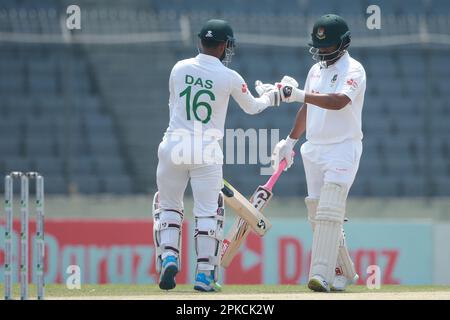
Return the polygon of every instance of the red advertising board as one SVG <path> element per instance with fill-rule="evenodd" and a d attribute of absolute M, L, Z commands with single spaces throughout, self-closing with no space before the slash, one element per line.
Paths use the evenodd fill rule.
<path fill-rule="evenodd" d="M 63 283 L 67 276 L 66 270 L 69 265 L 78 265 L 81 270 L 82 283 L 155 283 L 156 279 L 155 260 L 155 254 L 152 231 L 153 225 L 151 220 L 131 220 L 57 219 L 46 219 L 45 224 L 45 240 L 46 244 L 45 271 L 47 283 Z M 14 248 L 18 249 L 18 244 L 20 228 L 20 223 L 17 219 L 14 223 Z M 33 220 L 30 224 L 30 253 L 33 258 L 32 238 L 35 233 L 35 224 Z M 177 277 L 179 283 L 187 282 L 187 268 L 183 268 Z M 14 277 L 15 281 L 19 278 L 17 265 L 19 252 L 14 250 L 14 261 L 16 265 Z M 2 244 L 0 251 L 0 264 L 3 272 L 4 253 Z M 183 251 L 181 260 L 187 264 L 188 258 L 188 251 Z M 183 239 L 187 239 L 187 223 L 183 231 Z M 32 259 L 30 259 L 29 271 L 33 270 L 32 265 Z M 3 235 L 4 222 L 1 226 Z"/>
<path fill-rule="evenodd" d="M 46 243 L 45 272 L 47 283 L 64 283 L 69 275 L 67 268 L 71 265 L 80 266 L 82 283 L 158 283 L 155 267 L 155 250 L 152 231 L 153 224 L 150 219 L 133 220 L 121 219 L 56 219 L 48 218 L 45 223 L 45 239 Z M 284 222 L 283 228 L 275 228 L 264 237 L 251 233 L 232 263 L 223 273 L 223 282 L 230 284 L 259 284 L 263 283 L 284 284 L 305 284 L 309 272 L 311 237 L 305 230 L 310 230 L 305 222 L 301 233 L 295 224 Z M 373 265 L 381 265 L 382 284 L 393 284 L 413 282 L 406 277 L 416 280 L 415 274 L 408 275 L 408 267 L 412 261 L 417 265 L 423 260 L 415 261 L 417 255 L 408 248 L 409 232 L 403 231 L 403 236 L 399 237 L 399 230 L 409 230 L 403 225 L 394 228 L 390 231 L 396 240 L 383 243 L 369 236 L 365 229 L 361 238 L 353 237 L 351 254 L 360 278 L 358 284 L 365 284 L 368 278 L 367 267 Z M 182 257 L 182 268 L 177 277 L 177 283 L 191 283 L 195 267 L 195 251 L 192 239 L 192 225 L 185 221 L 183 226 Z M 16 220 L 14 224 L 14 248 L 19 248 L 20 223 Z M 0 257 L 0 276 L 3 276 L 4 251 L 3 238 L 1 236 Z M 17 267 L 19 252 L 14 250 L 14 281 L 17 282 L 19 272 Z M 424 266 L 421 282 L 429 281 L 430 274 Z M 35 225 L 33 220 L 30 225 L 30 245 L 35 231 Z M 372 226 L 362 225 L 354 229 L 368 228 L 372 231 Z M 4 221 L 0 226 L 0 234 L 4 235 Z M 29 270 L 33 270 L 32 266 L 34 258 L 31 258 Z M 33 244 L 29 250 L 33 257 Z M 411 232 L 417 234 L 417 230 L 413 228 Z M 383 231 L 387 225 L 382 225 Z"/>

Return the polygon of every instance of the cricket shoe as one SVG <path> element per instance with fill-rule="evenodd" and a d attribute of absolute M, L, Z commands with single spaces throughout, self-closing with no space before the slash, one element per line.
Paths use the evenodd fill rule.
<path fill-rule="evenodd" d="M 169 255 L 163 260 L 162 265 L 162 270 L 160 274 L 159 287 L 164 290 L 169 290 L 175 288 L 176 284 L 175 279 L 175 277 L 178 272 L 178 265 L 177 258 Z"/>
<path fill-rule="evenodd" d="M 313 275 L 315 276 L 312 276 L 308 283 L 308 288 L 312 290 L 312 291 L 321 292 L 330 292 L 330 287 L 326 280 L 324 280 L 321 276 L 317 275 Z"/>
<path fill-rule="evenodd" d="M 346 277 L 342 275 L 336 275 L 332 285 L 331 287 L 331 291 L 341 292 L 345 290 L 347 286 L 353 284 L 357 282 L 359 278 L 360 277 L 356 274 L 353 279 L 349 279 Z"/>
<path fill-rule="evenodd" d="M 215 281 L 213 277 L 212 278 L 213 271 L 209 272 L 209 274 L 200 271 L 197 275 L 195 281 L 194 289 L 198 291 L 205 292 L 216 292 L 221 291 L 221 285 Z"/>

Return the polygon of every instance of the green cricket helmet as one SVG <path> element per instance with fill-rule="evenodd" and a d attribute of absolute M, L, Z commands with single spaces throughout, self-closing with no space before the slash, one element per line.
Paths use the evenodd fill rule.
<path fill-rule="evenodd" d="M 211 19 L 205 23 L 198 34 L 198 37 L 204 41 L 209 42 L 225 42 L 226 46 L 223 54 L 220 59 L 226 67 L 231 61 L 232 56 L 234 55 L 235 41 L 233 31 L 231 27 L 228 22 L 223 20 L 217 19 Z"/>
<path fill-rule="evenodd" d="M 313 56 L 313 59 L 318 61 L 325 62 L 336 60 L 346 52 L 346 50 L 350 44 L 351 35 L 347 24 L 343 18 L 334 14 L 327 14 L 322 16 L 315 22 L 311 36 L 311 42 L 307 44 L 311 47 L 309 51 Z M 330 46 L 336 46 L 336 50 L 330 53 L 320 53 L 318 49 L 323 48 L 332 47 Z"/>

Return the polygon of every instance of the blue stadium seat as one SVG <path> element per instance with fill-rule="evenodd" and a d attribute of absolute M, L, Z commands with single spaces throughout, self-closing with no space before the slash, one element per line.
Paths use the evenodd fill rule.
<path fill-rule="evenodd" d="M 392 133 L 394 125 L 392 121 L 388 118 L 384 117 L 376 117 L 366 118 L 364 114 L 363 117 L 363 124 L 362 122 L 363 129 L 363 133 L 368 136 L 371 135 L 385 135 L 389 133 Z"/>
<path fill-rule="evenodd" d="M 48 96 L 43 96 L 36 100 L 37 109 L 41 116 L 50 115 L 60 118 L 65 116 L 67 113 L 71 112 L 69 108 L 73 108 L 70 104 L 69 98 L 65 99 L 63 96 L 53 95 L 46 95 Z"/>
<path fill-rule="evenodd" d="M 86 124 L 87 129 L 90 133 L 94 135 L 101 132 L 103 133 L 107 133 L 112 134 L 113 130 L 113 123 L 111 118 L 105 115 L 101 114 L 89 114 L 86 118 L 85 122 Z"/>
<path fill-rule="evenodd" d="M 426 94 L 426 88 L 425 79 L 422 75 L 417 77 L 413 77 L 405 79 L 406 88 L 408 95 L 410 95 L 416 97 L 424 97 Z"/>
<path fill-rule="evenodd" d="M 25 153 L 30 157 L 37 157 L 46 156 L 50 157 L 55 155 L 55 150 L 56 152 L 54 141 L 53 139 L 48 139 L 30 136 L 25 139 Z"/>
<path fill-rule="evenodd" d="M 402 83 L 397 79 L 388 78 L 384 79 L 379 79 L 379 81 L 373 82 L 372 81 L 372 85 L 376 86 L 377 89 L 379 94 L 382 95 L 388 96 L 397 95 L 401 94 L 402 90 Z"/>
<path fill-rule="evenodd" d="M 109 137 L 110 138 L 102 139 L 92 140 L 90 144 L 90 151 L 93 155 L 98 156 L 118 156 L 119 154 L 119 148 L 116 140 Z"/>
<path fill-rule="evenodd" d="M 407 5 L 406 5 L 400 1 L 399 3 L 400 11 L 401 13 L 406 14 L 422 15 L 426 13 L 427 5 L 427 3 L 431 3 L 431 1 L 423 0 L 410 0 L 412 1 L 408 1 Z"/>
<path fill-rule="evenodd" d="M 384 104 L 388 109 L 388 114 L 395 116 L 399 116 L 411 114 L 419 114 L 421 111 L 415 99 L 409 99 L 397 96 L 393 96 L 385 100 Z"/>
<path fill-rule="evenodd" d="M 65 178 L 62 175 L 58 174 L 45 174 L 44 172 L 44 186 L 45 194 L 67 194 L 67 186 Z"/>
<path fill-rule="evenodd" d="M 438 116 L 438 114 L 432 118 L 431 121 L 430 127 L 431 131 L 435 134 L 449 134 L 450 132 L 450 116 L 444 116 L 442 115 Z"/>
<path fill-rule="evenodd" d="M 31 93 L 51 94 L 56 94 L 57 90 L 57 85 L 55 77 L 51 76 L 39 76 L 31 74 L 29 80 L 29 86 Z"/>
<path fill-rule="evenodd" d="M 20 117 L 14 116 L 16 115 L 11 115 L 10 117 L 6 117 L 0 118 L 0 134 L 3 138 L 5 136 L 9 137 L 11 136 L 18 137 L 22 135 L 23 135 L 24 129 L 24 119 Z"/>
<path fill-rule="evenodd" d="M 100 177 L 93 175 L 76 175 L 72 177 L 72 182 L 75 186 L 78 192 L 82 194 L 93 194 L 100 193 L 101 191 L 101 186 Z"/>
<path fill-rule="evenodd" d="M 401 176 L 401 177 L 418 175 L 421 173 L 415 163 L 412 158 L 406 155 L 405 157 L 393 157 L 389 158 L 385 163 L 387 170 L 387 174 L 393 176 Z"/>
<path fill-rule="evenodd" d="M 67 152 L 69 152 L 71 156 L 75 157 L 87 155 L 89 151 L 89 148 L 86 141 L 83 137 L 76 133 L 72 135 L 69 140 L 63 132 L 56 138 L 55 145 L 56 154 L 62 156 Z"/>
<path fill-rule="evenodd" d="M 349 197 L 357 196 L 365 196 L 370 195 L 371 191 L 369 182 L 366 178 L 366 175 L 360 174 L 362 175 L 357 175 L 353 184 L 349 192 Z"/>
<path fill-rule="evenodd" d="M 31 117 L 27 118 L 26 126 L 26 130 L 27 136 L 32 137 L 38 137 L 42 139 L 47 139 L 54 138 L 55 132 L 55 127 L 52 119 L 48 118 L 44 116 L 45 117 Z"/>
<path fill-rule="evenodd" d="M 416 77 L 417 79 L 421 79 L 423 84 L 423 80 L 426 75 L 425 60 L 422 54 L 423 53 L 411 51 L 406 51 L 401 54 L 401 59 L 399 60 L 402 71 L 402 75 L 403 74 L 408 77 Z"/>
<path fill-rule="evenodd" d="M 69 78 L 65 80 L 62 84 L 63 85 L 63 89 L 61 90 L 68 90 L 77 94 L 87 95 L 91 89 L 89 79 L 82 77 L 75 78 L 73 77 L 69 77 Z"/>
<path fill-rule="evenodd" d="M 424 122 L 423 118 L 416 116 L 410 114 L 409 116 L 405 117 L 402 119 L 397 119 L 397 121 L 393 120 L 394 124 L 393 123 L 394 129 L 394 133 L 398 134 L 399 135 L 414 135 L 423 130 Z"/>
<path fill-rule="evenodd" d="M 299 7 L 301 8 L 301 12 L 311 15 L 316 19 L 322 15 L 329 13 L 331 13 L 336 12 L 336 8 L 332 2 L 321 2 L 309 0 L 299 3 L 303 6 Z"/>
<path fill-rule="evenodd" d="M 404 140 L 397 139 L 393 140 L 395 139 L 390 140 L 386 139 L 380 143 L 380 152 L 384 155 L 382 156 L 390 158 L 397 157 L 406 157 L 410 155 L 411 151 L 411 143 L 409 139 L 402 139 Z"/>
<path fill-rule="evenodd" d="M 416 197 L 425 196 L 425 185 L 424 180 L 422 176 L 418 176 L 412 175 L 410 176 L 403 176 L 400 181 L 400 186 L 399 188 L 400 196 L 409 196 Z"/>
<path fill-rule="evenodd" d="M 8 59 L 8 57 L 6 57 L 0 60 L 0 72 L 3 74 L 13 74 L 20 75 L 24 70 L 24 66 L 25 68 L 23 61 L 22 61 L 18 59 Z"/>
<path fill-rule="evenodd" d="M 429 163 L 431 171 L 432 172 L 434 176 L 450 177 L 450 161 L 448 157 L 445 157 L 441 155 L 437 155 L 439 156 L 433 157 L 433 159 Z"/>
<path fill-rule="evenodd" d="M 73 100 L 74 104 L 77 109 L 83 110 L 86 112 L 92 112 L 97 111 L 97 113 L 101 105 L 100 101 L 98 96 L 93 95 L 82 95 L 84 96 L 76 97 Z"/>
<path fill-rule="evenodd" d="M 0 148 L 2 156 L 5 159 L 12 156 L 19 156 L 21 153 L 21 145 L 19 140 L 17 137 L 11 136 L 9 139 L 8 136 L 2 135 L 1 134 L 0 141 Z"/>
<path fill-rule="evenodd" d="M 437 196 L 442 196 L 449 197 L 450 195 L 450 179 L 447 175 L 447 177 L 437 177 L 434 181 L 434 194 Z"/>
<path fill-rule="evenodd" d="M 450 12 L 450 5 L 448 1 L 442 0 L 434 0 L 429 2 L 430 4 L 428 7 L 428 12 L 431 16 L 434 15 L 442 15 L 442 13 L 446 13 Z"/>
<path fill-rule="evenodd" d="M 448 63 L 448 59 L 446 59 L 445 55 L 439 54 L 432 54 L 429 59 L 430 70 L 431 74 L 438 77 L 441 76 L 448 76 L 450 73 L 450 66 Z"/>
<path fill-rule="evenodd" d="M 31 159 L 23 157 L 12 156 L 8 156 L 4 161 L 4 169 L 6 172 L 17 171 L 21 171 L 25 172 L 34 170 L 33 165 L 33 163 Z"/>
<path fill-rule="evenodd" d="M 124 174 L 108 174 L 103 177 L 103 179 L 105 186 L 105 193 L 120 194 L 127 194 L 132 192 L 132 184 L 131 180 L 129 176 Z"/>
<path fill-rule="evenodd" d="M 24 88 L 23 78 L 19 75 L 15 75 L 13 76 L 5 77 L 1 77 L 0 80 L 0 92 L 3 93 L 18 93 L 16 94 L 23 92 Z"/>
<path fill-rule="evenodd" d="M 55 132 L 56 131 L 59 136 L 64 136 L 67 134 L 71 134 L 73 138 L 81 139 L 84 135 L 84 129 L 82 120 L 78 114 L 74 113 L 74 114 L 68 117 L 54 117 L 48 121 L 52 121 L 56 128 Z"/>
<path fill-rule="evenodd" d="M 367 68 L 366 72 L 368 78 L 373 77 L 380 77 L 389 78 L 393 76 L 393 75 L 397 73 L 398 67 L 394 61 L 391 55 L 385 53 L 373 52 L 367 62 L 364 63 L 364 67 Z"/>
<path fill-rule="evenodd" d="M 386 169 L 378 159 L 374 157 L 369 157 L 366 152 L 365 150 L 363 153 L 362 159 L 360 161 L 359 170 L 358 168 L 358 173 L 364 176 L 369 176 L 373 175 L 380 176 L 386 175 L 388 171 Z"/>
<path fill-rule="evenodd" d="M 93 157 L 89 156 L 83 156 L 77 155 L 72 158 L 70 162 L 69 171 L 72 175 L 78 175 L 85 176 L 90 175 L 94 173 L 96 169 L 95 163 L 95 159 Z"/>
<path fill-rule="evenodd" d="M 34 102 L 32 98 L 27 96 L 21 95 L 12 95 L 7 99 L 5 99 L 6 104 L 10 106 L 13 112 L 18 109 L 23 109 L 30 113 L 33 107 Z"/>
<path fill-rule="evenodd" d="M 40 157 L 36 157 L 36 160 L 34 161 L 35 165 L 35 169 L 42 174 L 46 176 L 49 175 L 54 175 L 63 176 L 63 159 L 61 158 L 47 156 L 45 156 Z"/>
<path fill-rule="evenodd" d="M 343 0 L 341 0 L 337 3 L 339 4 L 338 8 L 337 13 L 343 16 L 356 16 L 365 15 L 367 6 L 364 6 L 364 3 L 361 1 Z"/>
<path fill-rule="evenodd" d="M 54 77 L 55 75 L 55 65 L 51 60 L 45 59 L 46 60 L 40 59 L 33 59 L 32 61 L 28 61 L 28 65 L 27 65 L 30 76 L 34 76 L 41 77 L 39 76 L 48 77 Z"/>
<path fill-rule="evenodd" d="M 95 166 L 97 171 L 101 174 L 110 175 L 120 174 L 124 173 L 125 167 L 123 161 L 121 157 L 108 157 L 104 155 L 102 156 L 96 156 L 94 159 Z"/>
<path fill-rule="evenodd" d="M 369 190 L 368 196 L 372 196 L 393 197 L 400 196 L 400 182 L 398 177 L 387 176 L 381 177 L 371 176 L 373 177 L 368 178 Z"/>
<path fill-rule="evenodd" d="M 374 4 L 378 5 L 380 7 L 382 14 L 387 15 L 392 15 L 396 13 L 397 6 L 396 1 L 388 0 L 377 0 L 377 1 L 372 4 Z"/>
<path fill-rule="evenodd" d="M 434 92 L 443 97 L 445 97 L 445 99 L 448 99 L 450 96 L 450 90 L 449 92 L 447 83 L 448 79 L 447 77 L 442 77 L 442 76 L 439 78 L 433 78 L 433 86 Z"/>

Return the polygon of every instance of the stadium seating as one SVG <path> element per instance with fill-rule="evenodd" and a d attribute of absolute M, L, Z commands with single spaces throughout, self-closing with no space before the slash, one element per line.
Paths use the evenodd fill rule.
<path fill-rule="evenodd" d="M 119 0 L 108 1 L 108 9 L 92 0 L 80 0 L 83 9 L 84 33 L 101 35 L 149 32 L 163 32 L 162 40 L 154 43 L 141 40 L 133 44 L 90 44 L 78 45 L 1 42 L 0 59 L 0 148 L 1 152 L 0 167 L 3 171 L 37 169 L 49 177 L 47 185 L 51 193 L 79 192 L 84 193 L 147 193 L 156 191 L 157 148 L 168 121 L 168 79 L 171 68 L 178 60 L 191 57 L 197 54 L 195 32 L 207 18 L 218 16 L 228 19 L 235 29 L 238 46 L 231 67 L 236 70 L 251 84 L 257 79 L 273 83 L 286 74 L 294 76 L 302 86 L 312 62 L 305 43 L 291 46 L 256 45 L 239 42 L 245 35 L 253 40 L 259 35 L 287 36 L 306 39 L 314 19 L 323 13 L 336 12 L 348 19 L 354 35 L 354 43 L 349 52 L 364 65 L 367 75 L 367 87 L 363 112 L 364 150 L 358 175 L 351 191 L 352 196 L 450 196 L 450 104 L 448 46 L 389 46 L 357 45 L 360 39 L 377 40 L 380 35 L 412 34 L 419 32 L 419 19 L 425 19 L 431 33 L 448 33 L 450 6 L 448 1 L 411 0 L 406 8 L 401 0 L 377 0 L 383 11 L 383 29 L 369 31 L 361 17 L 370 1 L 332 1 L 290 0 L 281 2 L 266 0 L 235 0 L 214 2 L 170 0 L 163 1 L 131 0 L 125 5 Z M 29 32 L 51 34 L 60 32 L 60 24 L 57 12 L 70 2 L 5 0 L 0 5 L 0 31 Z M 226 124 L 227 129 L 278 129 L 280 139 L 287 135 L 297 113 L 297 106 L 284 104 L 278 110 L 268 110 L 256 116 L 246 115 L 231 98 Z M 239 187 L 244 194 L 249 194 L 268 177 L 259 176 L 261 165 L 225 164 L 224 176 Z M 278 195 L 306 195 L 306 184 L 298 148 L 295 164 L 275 188 Z M 180 20 L 183 15 L 190 23 L 191 38 L 183 40 L 180 34 Z M 37 10 L 38 14 L 18 14 L 24 9 Z"/>

